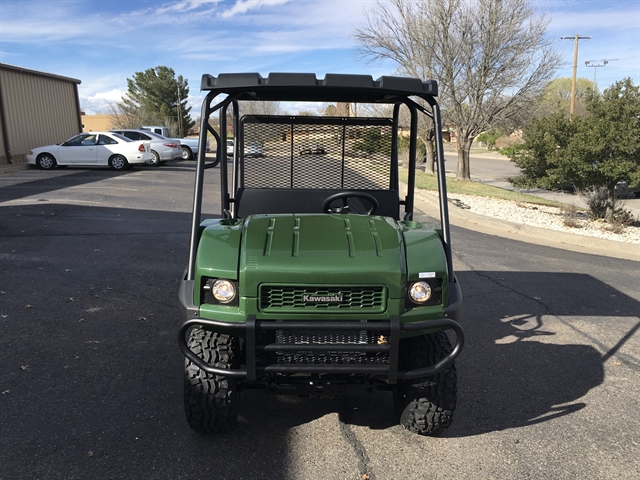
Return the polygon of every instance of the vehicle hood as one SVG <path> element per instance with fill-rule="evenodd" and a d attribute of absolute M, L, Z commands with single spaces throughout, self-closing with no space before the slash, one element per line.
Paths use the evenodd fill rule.
<path fill-rule="evenodd" d="M 59 148 L 61 144 L 51 144 L 53 145 L 49 145 L 37 147 L 31 149 L 30 148 L 31 152 L 37 153 L 44 152 L 56 153 Z"/>
<path fill-rule="evenodd" d="M 245 221 L 242 234 L 239 268 L 241 289 L 247 296 L 256 296 L 260 283 L 306 285 L 312 284 L 337 285 L 386 285 L 390 288 L 389 297 L 399 298 L 404 296 L 403 287 L 406 276 L 404 245 L 401 229 L 393 219 L 377 216 L 316 214 L 250 215 Z"/>

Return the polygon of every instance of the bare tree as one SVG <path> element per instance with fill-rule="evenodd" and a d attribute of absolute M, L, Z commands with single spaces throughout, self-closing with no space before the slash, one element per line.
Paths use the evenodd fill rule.
<path fill-rule="evenodd" d="M 168 119 L 164 118 L 157 114 L 152 113 L 143 108 L 139 108 L 135 110 L 123 110 L 120 104 L 111 103 L 109 106 L 109 112 L 111 128 L 126 129 L 137 129 L 144 125 L 154 125 L 175 126 L 173 125 L 166 125 Z M 172 131 L 178 131 L 173 129 L 172 129 Z"/>
<path fill-rule="evenodd" d="M 240 102 L 240 111 L 242 115 L 276 115 L 281 113 L 281 106 L 280 102 L 274 101 L 265 101 L 253 102 L 249 101 L 247 102 Z"/>
<path fill-rule="evenodd" d="M 425 166 L 425 171 L 435 174 L 434 153 L 434 144 L 435 136 L 432 122 L 428 121 L 423 114 L 418 117 L 418 125 L 417 136 L 424 146 L 424 151 L 419 150 L 415 153 L 421 157 L 426 151 Z M 383 117 L 387 118 L 393 116 L 393 106 L 386 104 L 358 104 L 363 116 L 376 117 Z M 399 117 L 400 125 L 406 127 L 410 125 L 410 111 L 405 107 L 401 107 Z M 418 98 L 418 103 L 423 106 L 426 110 L 430 110 L 430 106 Z M 416 163 L 421 163 L 421 158 L 417 158 Z M 408 159 L 408 151 L 407 153 L 407 161 Z"/>
<path fill-rule="evenodd" d="M 319 113 L 323 116 L 336 116 L 337 114 L 337 109 L 336 105 L 330 104 L 329 104 Z"/>
<path fill-rule="evenodd" d="M 552 77 L 561 59 L 545 35 L 548 22 L 543 16 L 539 16 L 528 0 L 377 0 L 376 5 L 366 13 L 364 24 L 354 32 L 360 44 L 360 55 L 373 61 L 389 59 L 397 64 L 399 73 L 424 79 L 438 80 L 440 101 L 446 122 L 456 126 L 458 139 L 458 179 L 470 180 L 469 153 L 474 138 L 483 131 L 515 117 L 530 104 Z"/>

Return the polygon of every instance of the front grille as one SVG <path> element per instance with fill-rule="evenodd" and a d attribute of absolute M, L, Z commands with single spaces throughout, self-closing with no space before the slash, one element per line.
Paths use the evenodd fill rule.
<path fill-rule="evenodd" d="M 275 330 L 275 343 L 283 345 L 298 345 L 301 349 L 291 352 L 275 351 L 276 362 L 280 364 L 389 364 L 389 353 L 370 353 L 358 351 L 340 351 L 340 345 L 382 345 L 388 343 L 388 335 L 380 331 L 333 331 L 299 330 L 288 331 L 282 330 Z M 326 352 L 305 351 L 304 346 L 309 344 L 331 345 L 336 348 Z"/>
<path fill-rule="evenodd" d="M 386 289 L 382 286 L 334 286 L 330 287 L 263 285 L 260 290 L 260 309 L 265 312 L 298 312 L 303 311 L 320 313 L 334 311 L 383 312 L 386 308 Z"/>

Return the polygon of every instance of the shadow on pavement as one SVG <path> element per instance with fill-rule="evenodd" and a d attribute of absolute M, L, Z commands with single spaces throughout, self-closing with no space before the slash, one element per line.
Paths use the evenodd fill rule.
<path fill-rule="evenodd" d="M 456 420 L 445 436 L 467 436 L 535 424 L 573 413 L 587 406 L 581 398 L 604 381 L 604 362 L 617 352 L 640 326 L 638 301 L 586 274 L 506 271 L 494 272 L 466 271 L 457 273 L 466 293 L 464 325 L 468 340 L 465 350 L 458 363 L 460 378 L 459 407 Z M 628 317 L 629 322 L 610 325 L 611 331 L 620 332 L 618 342 L 603 354 L 590 345 L 564 343 L 562 331 L 572 330 L 574 321 L 610 322 L 613 314 L 615 318 Z M 615 298 L 615 314 L 611 309 Z"/>

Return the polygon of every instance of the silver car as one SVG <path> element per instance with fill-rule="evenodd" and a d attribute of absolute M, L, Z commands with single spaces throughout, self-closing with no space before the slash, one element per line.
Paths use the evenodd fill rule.
<path fill-rule="evenodd" d="M 168 161 L 182 158 L 183 151 L 179 142 L 175 139 L 171 139 L 152 132 L 133 129 L 119 129 L 111 131 L 122 135 L 133 140 L 149 141 L 154 159 L 146 163 L 149 165 L 158 166 Z"/>
<path fill-rule="evenodd" d="M 263 149 L 262 145 L 258 142 L 247 142 L 244 147 L 244 157 L 264 157 Z"/>

